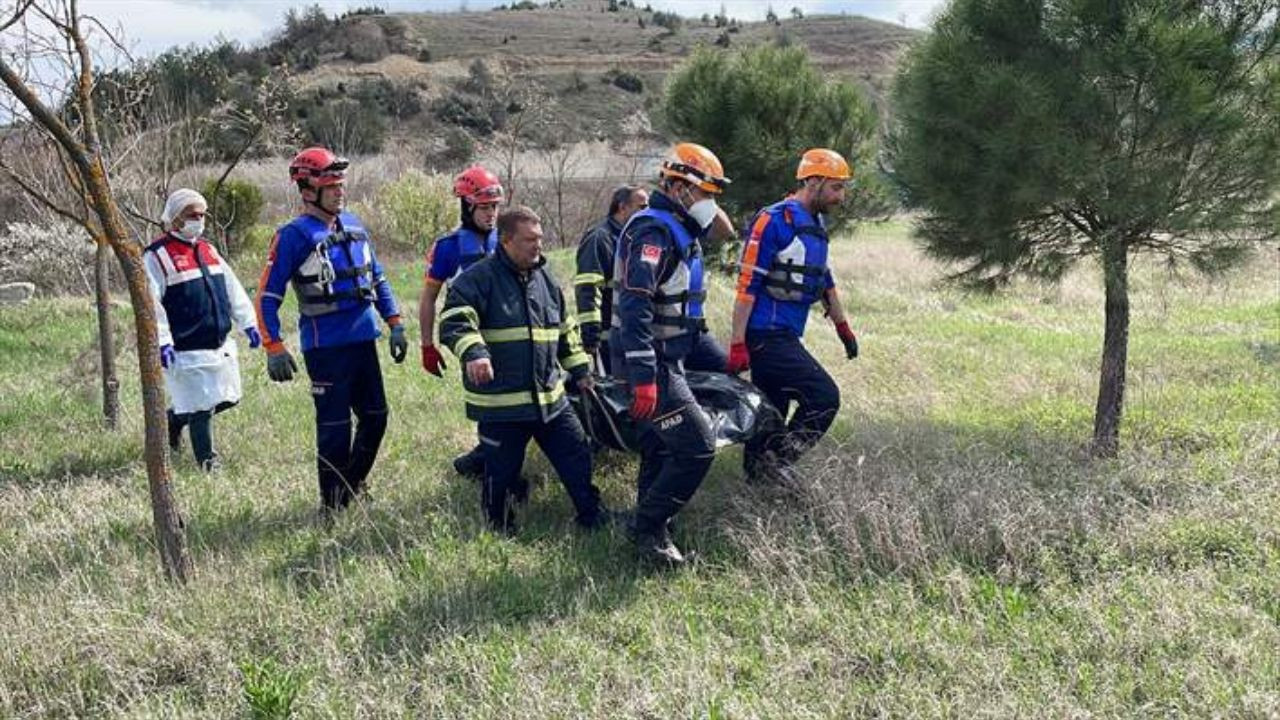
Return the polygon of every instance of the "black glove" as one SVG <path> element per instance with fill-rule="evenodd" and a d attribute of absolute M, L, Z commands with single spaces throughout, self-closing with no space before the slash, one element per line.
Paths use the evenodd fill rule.
<path fill-rule="evenodd" d="M 279 353 L 268 354 L 268 373 L 271 380 L 277 382 L 282 382 L 291 381 L 298 368 L 297 364 L 287 349 L 282 349 Z"/>
<path fill-rule="evenodd" d="M 595 322 L 585 322 L 580 327 L 581 340 L 584 350 L 589 354 L 594 354 L 599 347 L 601 334 L 601 323 Z"/>
<path fill-rule="evenodd" d="M 407 355 L 408 344 L 405 335 L 405 330 L 403 324 L 398 324 L 391 327 L 389 341 L 390 353 L 393 360 L 396 364 L 402 363 L 405 359 Z"/>

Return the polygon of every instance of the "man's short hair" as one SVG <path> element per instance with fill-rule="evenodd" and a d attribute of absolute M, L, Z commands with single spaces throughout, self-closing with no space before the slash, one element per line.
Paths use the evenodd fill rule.
<path fill-rule="evenodd" d="M 510 240 L 515 234 L 519 225 L 526 223 L 540 223 L 540 217 L 530 208 L 526 206 L 516 206 L 503 211 L 497 216 L 496 227 L 500 241 Z"/>
<path fill-rule="evenodd" d="M 625 184 L 618 187 L 612 193 L 608 212 L 610 216 L 616 214 L 621 208 L 625 204 L 629 203 L 634 196 L 641 188 L 636 185 Z"/>

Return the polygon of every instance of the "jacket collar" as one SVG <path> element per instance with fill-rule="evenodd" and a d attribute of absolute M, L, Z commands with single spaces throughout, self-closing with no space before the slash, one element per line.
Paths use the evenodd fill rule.
<path fill-rule="evenodd" d="M 541 255 L 534 266 L 528 270 L 522 270 L 516 266 L 510 256 L 505 252 L 505 248 L 499 243 L 496 248 L 494 254 L 498 262 L 506 268 L 512 273 L 518 276 L 528 276 L 541 269 L 546 264 L 547 259 L 545 254 Z"/>

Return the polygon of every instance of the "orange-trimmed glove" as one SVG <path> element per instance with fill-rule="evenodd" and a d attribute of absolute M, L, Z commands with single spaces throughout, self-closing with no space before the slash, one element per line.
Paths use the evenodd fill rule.
<path fill-rule="evenodd" d="M 750 363 L 750 357 L 746 342 L 731 343 L 730 351 L 726 368 L 726 373 L 736 375 L 749 369 Z"/>
<path fill-rule="evenodd" d="M 633 388 L 633 399 L 630 408 L 630 413 L 633 418 L 640 420 L 651 418 L 657 410 L 658 400 L 658 391 L 656 382 L 651 382 L 646 384 L 638 385 Z"/>
<path fill-rule="evenodd" d="M 852 359 L 858 357 L 858 346 L 857 337 L 846 321 L 837 324 L 836 329 L 839 337 L 845 348 L 847 359 Z"/>
<path fill-rule="evenodd" d="M 447 369 L 443 356 L 438 349 L 433 345 L 422 345 L 422 366 L 427 372 L 439 377 L 443 377 L 442 371 Z"/>

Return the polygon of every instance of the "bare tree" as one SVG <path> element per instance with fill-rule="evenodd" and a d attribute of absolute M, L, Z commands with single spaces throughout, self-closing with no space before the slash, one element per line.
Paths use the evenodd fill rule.
<path fill-rule="evenodd" d="M 45 135 L 57 148 L 67 167 L 63 180 L 72 195 L 79 200 L 78 207 L 60 206 L 55 198 L 41 195 L 41 202 L 82 224 L 92 237 L 104 240 L 116 257 L 124 274 L 134 313 L 145 428 L 145 456 L 154 520 L 163 568 L 170 578 L 184 583 L 192 574 L 191 561 L 180 517 L 173 499 L 166 443 L 165 399 L 157 343 L 156 320 L 142 262 L 142 245 L 133 238 L 111 185 L 110 160 L 104 150 L 94 103 L 95 63 L 85 28 L 100 30 L 117 49 L 120 45 L 98 21 L 79 13 L 77 0 L 17 0 L 10 16 L 0 19 L 0 79 L 6 90 L 0 101 L 18 126 L 31 128 Z M 24 185 L 24 191 L 39 193 L 39 188 Z"/>

